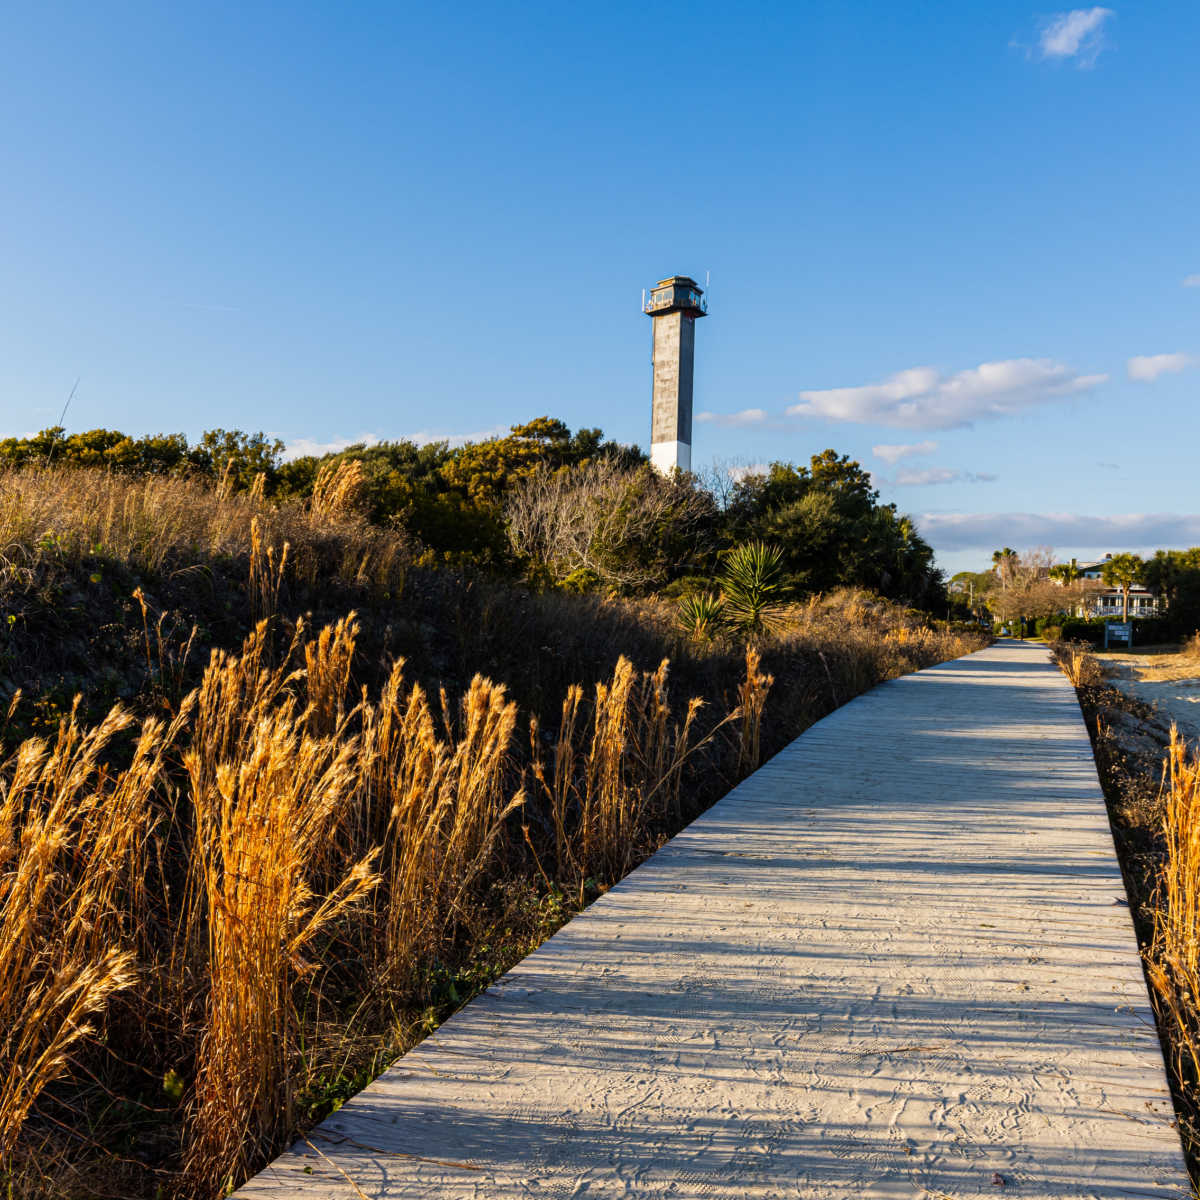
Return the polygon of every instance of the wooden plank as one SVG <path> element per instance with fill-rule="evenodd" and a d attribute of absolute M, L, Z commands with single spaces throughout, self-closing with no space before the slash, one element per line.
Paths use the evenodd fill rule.
<path fill-rule="evenodd" d="M 1092 755 L 1073 691 L 1040 648 L 1004 642 L 977 654 L 881 686 L 818 723 L 337 1113 L 238 1192 L 239 1197 L 427 1197 L 496 1200 L 519 1197 L 887 1198 L 1012 1196 L 1052 1199 L 1190 1196 L 1160 1052 Z"/>

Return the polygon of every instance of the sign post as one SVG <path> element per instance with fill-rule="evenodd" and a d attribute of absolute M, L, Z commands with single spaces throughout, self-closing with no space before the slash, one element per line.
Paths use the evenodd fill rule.
<path fill-rule="evenodd" d="M 1132 647 L 1132 622 L 1106 622 L 1104 644 L 1106 650 L 1112 643 L 1119 643 L 1127 649 Z"/>

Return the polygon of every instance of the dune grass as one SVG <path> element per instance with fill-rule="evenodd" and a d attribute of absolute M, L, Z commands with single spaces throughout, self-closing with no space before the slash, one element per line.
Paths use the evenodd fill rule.
<path fill-rule="evenodd" d="M 346 467 L 322 481 L 311 507 L 281 506 L 193 482 L 56 469 L 0 473 L 1 598 L 34 640 L 7 642 L 7 670 L 28 666 L 28 646 L 48 646 L 68 596 L 103 571 L 127 570 L 120 683 L 131 694 L 88 719 L 85 701 L 58 708 L 33 695 L 10 706 L 0 773 L 0 1174 L 12 1197 L 220 1197 L 638 862 L 809 722 L 881 680 L 964 652 L 977 644 L 866 594 L 850 592 L 791 607 L 759 641 L 694 645 L 679 637 L 671 604 L 529 593 L 506 583 L 410 571 L 403 535 L 369 526 L 356 512 L 361 481 Z M 361 610 L 315 625 L 294 604 L 339 587 Z M 234 645 L 187 624 L 192 612 L 242 631 Z M 203 610 L 186 608 L 199 567 L 211 583 Z"/>
<path fill-rule="evenodd" d="M 1164 768 L 1162 791 L 1164 851 L 1154 903 L 1153 937 L 1146 951 L 1147 977 L 1154 992 L 1183 1111 L 1181 1126 L 1194 1164 L 1200 1149 L 1200 760 L 1173 728 Z"/>
<path fill-rule="evenodd" d="M 1140 703 L 1106 683 L 1101 665 L 1089 646 L 1059 642 L 1052 647 L 1058 664 L 1076 687 L 1087 720 L 1137 934 L 1170 1079 L 1184 1152 L 1195 1184 L 1200 1182 L 1200 758 L 1172 726 L 1168 731 L 1155 714 Z"/>

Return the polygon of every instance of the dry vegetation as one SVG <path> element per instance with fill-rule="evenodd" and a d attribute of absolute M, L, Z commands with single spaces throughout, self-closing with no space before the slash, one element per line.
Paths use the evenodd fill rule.
<path fill-rule="evenodd" d="M 1147 972 L 1167 1028 L 1179 1090 L 1186 1099 L 1191 1139 L 1195 1152 L 1196 1117 L 1200 1110 L 1200 863 L 1200 761 L 1173 731 L 1167 758 L 1163 785 L 1164 801 L 1163 828 L 1165 852 L 1155 904 L 1153 939 L 1147 955 Z"/>
<path fill-rule="evenodd" d="M 34 695 L 9 710 L 0 785 L 0 1169 L 12 1197 L 215 1197 L 223 1194 L 543 938 L 811 721 L 879 681 L 977 647 L 862 592 L 820 598 L 790 610 L 779 631 L 757 645 L 683 643 L 674 631 L 673 605 L 526 594 L 494 584 L 413 571 L 398 602 L 406 562 L 404 538 L 366 524 L 356 511 L 360 483 L 351 465 L 322 481 L 311 507 L 279 507 L 185 481 L 58 471 L 0 473 L 0 535 L 9 673 L 61 615 L 61 596 L 98 574 L 116 575 L 125 613 L 137 645 L 121 687 L 136 679 L 133 695 L 89 719 L 85 705 L 40 708 Z M 188 610 L 160 607 L 180 571 L 187 586 L 202 568 L 237 639 L 182 628 Z M 356 588 L 362 614 L 313 624 L 290 607 L 308 588 Z M 395 653 L 406 640 L 422 658 L 419 671 Z"/>
<path fill-rule="evenodd" d="M 1152 710 L 1107 683 L 1099 660 L 1085 646 L 1061 643 L 1054 647 L 1058 663 L 1077 688 L 1092 739 L 1112 825 L 1168 1067 L 1184 1148 L 1194 1180 L 1200 1180 L 1200 747 L 1190 746 Z"/>

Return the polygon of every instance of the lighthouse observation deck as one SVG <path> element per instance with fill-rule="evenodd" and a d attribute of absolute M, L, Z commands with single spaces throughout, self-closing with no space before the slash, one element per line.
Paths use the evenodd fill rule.
<path fill-rule="evenodd" d="M 676 276 L 658 282 L 651 291 L 643 307 L 643 311 L 651 316 L 674 311 L 689 313 L 694 317 L 700 317 L 707 314 L 707 300 L 701 287 L 689 277 L 683 276 Z"/>

